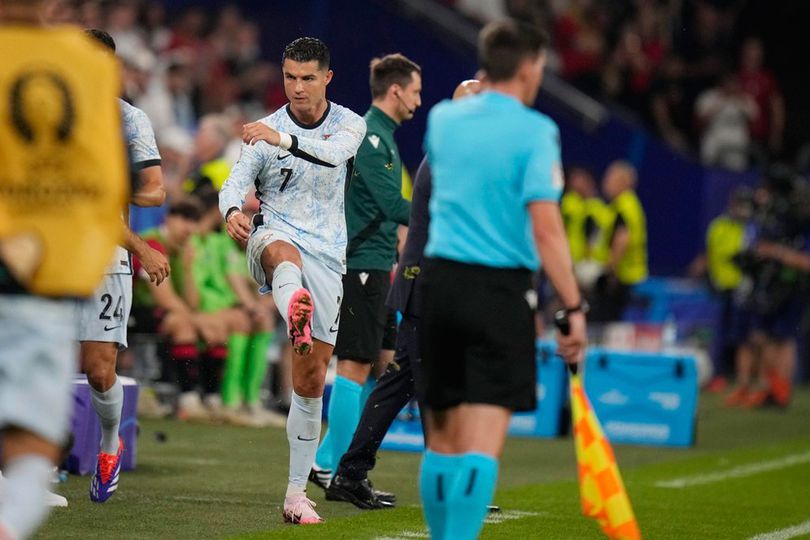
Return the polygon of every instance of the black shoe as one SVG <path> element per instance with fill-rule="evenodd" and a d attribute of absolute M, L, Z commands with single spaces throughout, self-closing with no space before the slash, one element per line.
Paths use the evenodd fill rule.
<path fill-rule="evenodd" d="M 391 508 L 394 506 L 391 502 L 380 500 L 375 494 L 368 480 L 357 481 L 351 480 L 337 474 L 332 480 L 326 491 L 326 499 L 332 501 L 342 501 L 349 502 L 362 509 L 378 509 Z"/>
<path fill-rule="evenodd" d="M 374 495 L 381 501 L 389 503 L 393 506 L 396 502 L 397 498 L 395 494 L 390 492 L 383 491 L 375 489 L 371 481 L 368 480 L 369 487 L 370 487 Z"/>
<path fill-rule="evenodd" d="M 500 506 L 494 505 L 488 505 L 487 508 L 487 512 L 490 513 L 496 513 L 501 512 L 501 510 Z"/>
<path fill-rule="evenodd" d="M 327 490 L 332 475 L 332 471 L 327 469 L 316 469 L 313 467 L 309 474 L 308 480 L 317 486 L 325 490 Z"/>

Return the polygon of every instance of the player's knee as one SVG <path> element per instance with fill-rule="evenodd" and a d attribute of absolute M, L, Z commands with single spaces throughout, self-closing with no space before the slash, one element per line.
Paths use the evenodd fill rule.
<path fill-rule="evenodd" d="M 87 363 L 85 368 L 85 372 L 87 376 L 88 382 L 93 389 L 100 392 L 105 392 L 114 384 L 116 375 L 115 370 L 115 358 L 108 358 L 99 354 L 92 361 Z"/>
<path fill-rule="evenodd" d="M 371 364 L 357 362 L 350 360 L 339 360 L 337 366 L 337 374 L 358 384 L 362 385 L 366 382 L 371 371 Z"/>
<path fill-rule="evenodd" d="M 237 333 L 245 334 L 250 333 L 252 326 L 250 316 L 243 310 L 239 309 L 237 310 L 233 310 L 233 314 L 231 324 L 231 331 Z"/>
<path fill-rule="evenodd" d="M 276 241 L 267 246 L 262 253 L 261 262 L 263 268 L 266 274 L 270 275 L 275 268 L 283 262 L 291 262 L 301 268 L 302 264 L 301 255 L 297 248 L 291 244 L 281 241 Z"/>

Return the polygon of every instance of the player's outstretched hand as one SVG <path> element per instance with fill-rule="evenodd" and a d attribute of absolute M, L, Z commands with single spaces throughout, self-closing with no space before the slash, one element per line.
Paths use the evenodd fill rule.
<path fill-rule="evenodd" d="M 574 364 L 583 362 L 587 341 L 585 315 L 581 312 L 574 312 L 569 315 L 570 331 L 567 336 L 558 331 L 557 334 L 557 354 L 563 358 L 569 364 Z"/>
<path fill-rule="evenodd" d="M 243 125 L 242 132 L 242 139 L 245 144 L 253 145 L 262 140 L 273 146 L 278 146 L 280 141 L 280 135 L 277 131 L 263 123 L 258 121 Z"/>
<path fill-rule="evenodd" d="M 170 275 L 170 266 L 166 257 L 159 251 L 148 246 L 142 253 L 138 254 L 141 263 L 144 270 L 148 275 L 151 282 L 159 285 Z"/>
<path fill-rule="evenodd" d="M 245 242 L 249 239 L 252 229 L 250 219 L 245 214 L 240 211 L 233 211 L 228 218 L 227 223 L 227 232 L 231 238 L 237 241 L 240 245 L 244 246 Z"/>

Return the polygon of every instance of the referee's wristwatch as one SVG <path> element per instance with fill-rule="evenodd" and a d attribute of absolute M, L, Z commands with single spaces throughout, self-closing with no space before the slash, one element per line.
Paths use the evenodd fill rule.
<path fill-rule="evenodd" d="M 576 306 L 570 307 L 564 307 L 556 311 L 554 315 L 554 324 L 563 335 L 568 335 L 570 332 L 570 325 L 569 316 L 574 313 L 580 312 L 584 315 L 588 313 L 590 309 L 590 307 L 586 300 L 582 299 Z"/>

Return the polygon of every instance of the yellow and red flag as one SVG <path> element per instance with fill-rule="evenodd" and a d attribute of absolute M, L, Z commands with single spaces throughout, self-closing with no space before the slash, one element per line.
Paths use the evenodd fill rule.
<path fill-rule="evenodd" d="M 641 540 L 641 535 L 631 505 L 621 478 L 612 448 L 603 431 L 582 386 L 580 375 L 572 373 L 570 379 L 571 402 L 581 501 L 584 515 L 596 519 L 604 532 L 610 539 L 631 540 Z"/>

